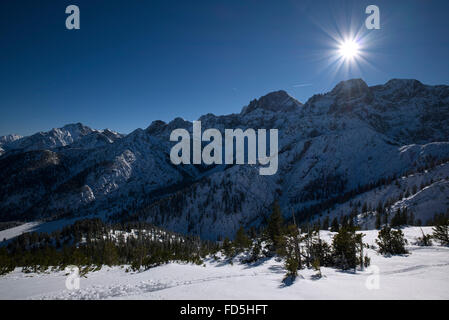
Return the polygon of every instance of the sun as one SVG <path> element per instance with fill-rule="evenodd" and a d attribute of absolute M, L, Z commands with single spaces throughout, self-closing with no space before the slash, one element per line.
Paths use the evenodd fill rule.
<path fill-rule="evenodd" d="M 347 60 L 352 60 L 358 57 L 360 52 L 360 47 L 358 43 L 354 40 L 345 40 L 340 44 L 339 48 L 339 52 L 340 56 Z"/>

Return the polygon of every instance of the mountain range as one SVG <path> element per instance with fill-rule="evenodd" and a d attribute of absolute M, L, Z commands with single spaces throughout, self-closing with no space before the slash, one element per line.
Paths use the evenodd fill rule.
<path fill-rule="evenodd" d="M 237 114 L 223 115 L 206 114 L 200 118 L 203 130 L 208 128 L 225 129 L 279 129 L 279 170 L 274 176 L 259 176 L 258 165 L 172 165 L 169 155 L 173 143 L 169 138 L 171 131 L 180 127 L 192 132 L 192 122 L 177 118 L 168 123 L 158 120 L 154 121 L 145 129 L 138 129 L 126 135 L 109 130 L 95 130 L 78 123 L 24 137 L 13 135 L 0 137 L 0 221 L 51 219 L 95 214 L 111 220 L 143 220 L 179 233 L 194 234 L 209 239 L 232 237 L 241 225 L 247 228 L 263 226 L 270 213 L 274 201 L 278 201 L 286 218 L 294 215 L 300 222 L 311 221 L 353 213 L 359 224 L 366 228 L 372 228 L 377 214 L 375 208 L 381 205 L 387 213 L 404 207 L 423 223 L 435 214 L 449 209 L 449 85 L 429 86 L 416 80 L 394 79 L 382 85 L 368 86 L 361 78 L 341 82 L 329 93 L 313 95 L 304 105 L 283 91 L 273 92 L 252 101 Z"/>

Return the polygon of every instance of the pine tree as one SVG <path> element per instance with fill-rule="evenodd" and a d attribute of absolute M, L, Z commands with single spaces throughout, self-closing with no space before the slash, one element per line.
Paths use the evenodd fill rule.
<path fill-rule="evenodd" d="M 287 229 L 287 237 L 286 246 L 288 246 L 289 247 L 285 250 L 291 255 L 291 257 L 297 260 L 298 264 L 298 269 L 302 269 L 301 247 L 300 246 L 301 239 L 300 238 L 299 230 L 296 224 L 293 225 L 289 225 Z"/>
<path fill-rule="evenodd" d="M 110 241 L 107 241 L 104 245 L 104 250 L 103 255 L 104 253 L 104 264 L 111 266 L 118 265 L 119 263 L 119 258 L 118 251 L 114 243 Z"/>
<path fill-rule="evenodd" d="M 249 235 L 250 239 L 256 239 L 257 237 L 257 232 L 255 228 L 253 227 L 251 227 L 249 231 Z"/>
<path fill-rule="evenodd" d="M 389 213 L 390 212 L 386 211 L 383 217 L 384 218 L 383 220 L 383 224 L 386 225 L 389 223 Z"/>
<path fill-rule="evenodd" d="M 402 213 L 400 208 L 398 208 L 394 216 L 392 217 L 391 222 L 391 227 L 396 228 L 401 226 L 402 224 Z"/>
<path fill-rule="evenodd" d="M 287 229 L 287 233 L 284 237 L 284 245 L 282 249 L 278 249 L 278 253 L 285 257 L 285 261 L 284 266 L 287 272 L 284 280 L 290 278 L 294 280 L 297 275 L 297 270 L 302 269 L 301 263 L 300 250 L 298 237 L 299 233 L 298 229 L 296 225 L 289 225 Z"/>
<path fill-rule="evenodd" d="M 413 212 L 410 212 L 408 219 L 408 220 L 407 224 L 411 226 L 412 226 L 416 225 L 415 216 Z"/>
<path fill-rule="evenodd" d="M 356 269 L 358 262 L 357 251 L 357 240 L 354 228 L 348 227 L 342 227 L 336 235 L 334 236 L 332 244 L 333 250 L 333 258 L 335 266 L 340 269 L 345 270 L 352 269 Z"/>
<path fill-rule="evenodd" d="M 379 215 L 380 214 L 383 212 L 383 205 L 381 201 L 380 200 L 377 206 L 376 211 Z"/>
<path fill-rule="evenodd" d="M 323 222 L 322 229 L 327 231 L 329 228 L 330 221 L 329 216 L 326 216 Z"/>
<path fill-rule="evenodd" d="M 227 236 L 224 240 L 223 244 L 223 248 L 225 256 L 228 258 L 232 258 L 234 255 L 234 250 L 231 242 Z"/>
<path fill-rule="evenodd" d="M 375 227 L 378 231 L 381 227 L 381 213 L 377 212 L 379 213 L 376 213 L 376 216 Z"/>
<path fill-rule="evenodd" d="M 345 228 L 349 226 L 348 216 L 346 215 L 345 215 L 341 217 L 340 222 L 342 228 Z"/>
<path fill-rule="evenodd" d="M 316 271 L 317 271 L 317 274 L 313 277 L 317 278 L 321 278 L 322 276 L 320 263 L 319 259 L 315 259 L 312 264 L 313 269 Z"/>
<path fill-rule="evenodd" d="M 364 202 L 362 208 L 362 213 L 367 212 L 368 211 L 368 207 L 366 202 Z"/>
<path fill-rule="evenodd" d="M 290 277 L 294 279 L 295 279 L 297 275 L 298 265 L 298 260 L 293 256 L 288 255 L 285 261 L 285 262 L 284 266 L 287 271 L 286 276 L 286 278 Z"/>
<path fill-rule="evenodd" d="M 363 242 L 363 236 L 364 238 L 365 234 L 360 233 L 355 235 L 355 239 L 359 254 L 359 259 L 358 263 L 360 264 L 360 269 L 362 270 L 366 267 L 368 267 L 370 263 L 370 258 L 369 260 L 368 256 L 364 255 L 364 249 L 365 245 Z"/>
<path fill-rule="evenodd" d="M 241 226 L 238 230 L 235 237 L 234 241 L 234 245 L 237 250 L 242 251 L 250 247 L 251 242 L 247 235 L 246 234 L 244 228 Z"/>
<path fill-rule="evenodd" d="M 443 245 L 448 246 L 449 244 L 449 219 L 445 221 L 441 222 L 433 228 L 433 233 L 432 237 L 438 241 Z"/>
<path fill-rule="evenodd" d="M 283 234 L 283 219 L 280 207 L 276 200 L 273 207 L 273 211 L 268 222 L 266 230 L 267 235 L 273 246 L 273 251 L 277 250 L 282 246 L 283 238 L 282 240 Z"/>
<path fill-rule="evenodd" d="M 339 224 L 337 218 L 338 217 L 334 217 L 333 221 L 332 219 L 331 230 L 329 231 L 334 232 L 338 232 L 339 230 Z"/>
<path fill-rule="evenodd" d="M 389 226 L 385 226 L 382 230 L 379 231 L 378 238 L 376 242 L 379 247 L 379 253 L 384 254 L 393 254 L 391 255 L 400 254 L 404 254 L 409 252 L 404 248 L 408 241 L 404 237 L 404 235 L 401 230 L 392 230 Z"/>
<path fill-rule="evenodd" d="M 255 262 L 255 261 L 259 260 L 260 257 L 262 252 L 262 246 L 261 239 L 256 239 L 253 244 L 251 248 L 251 255 L 249 259 L 246 261 L 249 263 Z"/>
<path fill-rule="evenodd" d="M 331 249 L 327 242 L 321 240 L 319 231 L 314 231 L 305 235 L 309 239 L 307 242 L 308 253 L 306 256 L 308 260 L 307 265 L 311 264 L 313 268 L 315 263 L 319 263 L 320 266 L 331 266 L 332 262 Z"/>

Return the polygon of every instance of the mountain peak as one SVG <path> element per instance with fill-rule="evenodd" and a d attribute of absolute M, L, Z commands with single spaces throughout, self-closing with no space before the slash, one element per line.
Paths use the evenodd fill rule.
<path fill-rule="evenodd" d="M 393 78 L 386 83 L 387 86 L 398 85 L 423 85 L 421 82 L 415 79 L 405 79 Z"/>
<path fill-rule="evenodd" d="M 167 127 L 167 123 L 161 120 L 155 120 L 147 127 L 146 132 L 150 134 L 156 134 L 162 132 L 160 131 Z"/>
<path fill-rule="evenodd" d="M 348 99 L 360 97 L 369 92 L 369 88 L 365 81 L 361 79 L 349 79 L 351 80 L 342 81 L 337 84 L 331 92 L 331 94 L 339 97 Z"/>
<path fill-rule="evenodd" d="M 151 135 L 156 136 L 161 134 L 165 134 L 174 130 L 175 129 L 181 128 L 185 128 L 185 129 L 191 126 L 191 122 L 187 121 L 180 117 L 177 117 L 168 123 L 167 123 L 161 120 L 156 120 L 151 123 L 145 130 L 145 132 Z"/>
<path fill-rule="evenodd" d="M 272 111 L 291 111 L 295 108 L 302 105 L 301 103 L 292 97 L 284 90 L 280 90 L 269 93 L 257 99 L 252 100 L 249 105 L 243 108 L 241 114 L 247 114 L 257 109 L 260 109 Z"/>
<path fill-rule="evenodd" d="M 413 92 L 418 92 L 424 89 L 426 87 L 420 81 L 413 79 L 390 79 L 385 85 L 385 87 L 390 88 L 396 90 L 402 90 L 406 89 Z"/>
<path fill-rule="evenodd" d="M 74 130 L 82 132 L 88 131 L 92 131 L 92 129 L 90 127 L 86 126 L 79 122 L 75 123 L 72 123 L 64 125 L 62 128 L 57 128 L 61 130 L 74 131 Z"/>

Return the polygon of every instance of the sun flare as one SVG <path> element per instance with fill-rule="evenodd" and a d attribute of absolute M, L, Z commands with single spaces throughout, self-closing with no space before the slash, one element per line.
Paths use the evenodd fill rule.
<path fill-rule="evenodd" d="M 360 48 L 358 44 L 355 40 L 347 40 L 343 42 L 342 42 L 339 47 L 339 53 L 344 59 L 351 60 L 358 57 L 360 50 Z"/>

